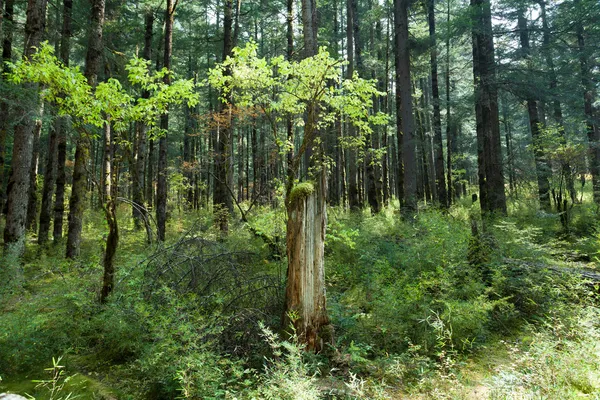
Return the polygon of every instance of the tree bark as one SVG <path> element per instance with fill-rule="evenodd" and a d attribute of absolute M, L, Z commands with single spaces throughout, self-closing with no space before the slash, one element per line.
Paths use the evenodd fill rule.
<path fill-rule="evenodd" d="M 394 0 L 396 47 L 397 56 L 396 63 L 397 81 L 398 85 L 396 89 L 399 93 L 399 103 L 400 113 L 397 117 L 401 123 L 400 127 L 402 137 L 401 144 L 402 152 L 399 158 L 403 165 L 403 197 L 402 208 L 404 212 L 409 214 L 417 211 L 417 186 L 416 182 L 417 168 L 414 121 L 413 112 L 410 67 L 409 34 L 408 29 L 408 10 L 409 0 Z"/>
<path fill-rule="evenodd" d="M 359 211 L 362 207 L 359 200 L 358 174 L 357 153 L 356 148 L 350 148 L 346 151 L 348 162 L 348 200 L 350 211 Z M 347 79 L 351 79 L 354 73 L 354 57 L 355 53 L 354 36 L 355 29 L 354 25 L 356 21 L 354 14 L 353 0 L 347 0 L 347 28 L 346 32 L 347 36 L 347 59 L 348 63 L 347 70 Z M 348 118 L 346 119 L 347 135 L 350 137 L 356 137 L 356 130 Z"/>
<path fill-rule="evenodd" d="M 547 211 L 551 209 L 550 198 L 550 185 L 551 169 L 545 156 L 543 145 L 540 140 L 541 139 L 540 120 L 538 112 L 538 102 L 534 94 L 535 89 L 526 91 L 525 96 L 532 139 L 538 187 L 538 196 L 541 208 Z M 529 31 L 525 14 L 525 10 L 520 6 L 517 12 L 521 48 L 526 62 L 531 63 L 530 56 Z"/>
<path fill-rule="evenodd" d="M 9 117 L 10 108 L 8 102 L 0 101 L 0 189 L 0 214 L 4 213 L 4 207 L 6 198 L 6 194 L 4 189 L 5 173 L 5 163 L 6 141 L 10 118 Z M 4 10 L 0 9 L 0 13 L 2 13 L 4 22 L 0 31 L 4 33 L 2 42 L 3 46 L 2 50 L 3 72 L 8 74 L 9 70 L 7 62 L 12 61 L 13 16 L 14 8 L 14 0 L 6 0 L 4 4 Z"/>
<path fill-rule="evenodd" d="M 326 200 L 327 178 L 325 167 L 315 178 L 314 184 L 304 183 L 293 188 L 294 181 L 298 172 L 299 160 L 303 155 L 300 151 L 288 171 L 286 187 L 287 231 L 286 239 L 288 262 L 285 315 L 284 324 L 292 323 L 297 334 L 308 350 L 319 351 L 324 348 L 324 342 L 332 340 L 332 332 L 326 309 L 326 294 L 324 276 L 324 246 L 327 218 Z M 316 13 L 314 0 L 302 0 L 305 57 L 309 57 L 317 54 L 316 41 Z M 306 148 L 312 145 L 317 128 L 319 104 L 308 104 L 302 148 Z"/>
<path fill-rule="evenodd" d="M 473 22 L 472 26 L 473 46 L 473 67 L 475 87 L 476 115 L 480 199 L 481 209 L 484 214 L 495 213 L 506 214 L 507 210 L 506 205 L 499 124 L 497 87 L 490 0 L 471 0 L 471 5 Z"/>
<path fill-rule="evenodd" d="M 12 161 L 12 171 L 8 185 L 10 189 L 8 193 L 6 223 L 4 231 L 4 243 L 8 251 L 18 256 L 22 255 L 24 248 L 28 198 L 30 186 L 30 171 L 33 154 L 34 138 L 36 122 L 28 116 L 25 104 L 19 104 L 16 112 L 24 118 L 15 126 L 14 135 Z M 45 27 L 46 0 L 29 0 L 27 7 L 27 18 L 25 28 L 25 37 L 23 58 L 26 60 L 31 58 L 35 53 L 41 42 Z M 25 88 L 33 92 L 37 91 L 37 86 L 33 84 L 25 84 Z M 37 110 L 37 99 L 32 109 Z M 37 98 L 37 93 L 33 96 Z"/>
<path fill-rule="evenodd" d="M 89 158 L 89 138 L 84 135 L 80 135 L 77 141 L 76 146 L 71 195 L 69 202 L 68 233 L 66 251 L 66 257 L 72 259 L 76 258 L 80 252 L 80 248 L 87 187 L 87 172 L 86 168 Z M 105 0 L 92 0 L 90 23 L 91 27 L 90 33 L 88 39 L 88 46 L 86 56 L 86 63 L 84 75 L 87 79 L 90 86 L 94 88 L 97 83 L 97 75 L 100 69 L 103 56 L 103 43 L 102 39 L 105 9 Z"/>
<path fill-rule="evenodd" d="M 431 76 L 431 85 L 433 101 L 433 131 L 435 176 L 437 197 L 442 208 L 447 208 L 448 204 L 444 168 L 443 140 L 442 140 L 441 117 L 438 80 L 437 43 L 436 33 L 435 14 L 434 0 L 427 0 L 428 12 L 428 19 L 430 42 L 431 49 L 430 54 Z"/>
<path fill-rule="evenodd" d="M 586 53 L 586 30 L 579 19 L 575 25 L 577 39 L 580 67 L 580 74 L 583 93 L 584 112 L 589 149 L 589 168 L 592 176 L 593 194 L 594 202 L 600 206 L 600 128 L 597 124 L 593 102 L 594 103 L 596 96 L 596 87 L 590 76 L 589 56 Z M 580 8 L 580 0 L 575 0 L 574 5 Z"/>
<path fill-rule="evenodd" d="M 213 205 L 214 205 L 217 218 L 217 222 L 222 233 L 226 234 L 228 231 L 229 214 L 233 211 L 233 202 L 228 190 L 229 172 L 231 167 L 231 105 L 229 101 L 228 104 L 219 101 L 218 112 L 219 118 L 223 118 L 226 122 L 222 125 L 220 123 L 216 133 L 217 137 L 214 143 L 215 147 L 214 182 Z M 224 60 L 231 55 L 233 44 L 232 32 L 233 28 L 233 0 L 225 0 L 224 5 L 224 16 L 223 25 L 224 29 L 223 50 L 222 59 Z M 230 70 L 225 72 L 230 75 Z M 255 169 L 254 174 L 258 173 Z"/>
<path fill-rule="evenodd" d="M 167 140 L 169 124 L 169 117 L 167 112 L 161 116 L 160 123 L 160 127 L 163 132 L 159 140 L 159 153 L 158 166 L 156 214 L 157 216 L 158 234 L 157 236 L 159 241 L 164 241 L 166 233 L 167 201 L 167 182 L 168 174 L 167 167 L 168 145 Z M 165 34 L 163 68 L 171 69 L 172 44 L 174 16 L 175 6 L 173 0 L 167 0 L 165 15 Z M 170 75 L 166 74 L 164 80 L 165 84 L 170 84 Z"/>

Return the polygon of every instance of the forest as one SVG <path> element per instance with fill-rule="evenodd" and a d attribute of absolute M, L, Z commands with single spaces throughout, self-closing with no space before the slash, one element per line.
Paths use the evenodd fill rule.
<path fill-rule="evenodd" d="M 0 399 L 282 399 L 600 399 L 600 79 L 600 1 L 589 0 L 0 0 L 1 75 L 0 89 Z"/>

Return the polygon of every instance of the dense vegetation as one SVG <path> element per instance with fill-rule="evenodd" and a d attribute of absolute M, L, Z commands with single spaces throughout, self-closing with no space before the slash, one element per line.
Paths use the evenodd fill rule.
<path fill-rule="evenodd" d="M 4 231 L 0 267 L 0 391 L 27 394 L 39 399 L 99 398 L 104 399 L 210 399 L 579 398 L 600 396 L 598 283 L 600 179 L 599 47 L 600 2 L 587 0 L 541 1 L 514 0 L 493 4 L 488 0 L 409 1 L 339 0 L 263 1 L 92 1 L 88 3 L 0 0 L 3 68 L 0 83 L 0 228 Z"/>

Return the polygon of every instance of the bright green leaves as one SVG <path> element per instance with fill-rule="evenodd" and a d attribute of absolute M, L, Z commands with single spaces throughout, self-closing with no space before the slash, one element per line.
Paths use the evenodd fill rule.
<path fill-rule="evenodd" d="M 194 80 L 177 80 L 170 84 L 163 82 L 165 76 L 171 72 L 165 69 L 150 75 L 148 62 L 137 58 L 132 59 L 127 66 L 128 76 L 131 84 L 151 94 L 148 98 L 138 98 L 129 93 L 117 79 L 111 79 L 98 84 L 93 91 L 78 67 L 66 67 L 58 61 L 51 46 L 45 42 L 31 60 L 24 60 L 13 64 L 7 79 L 16 84 L 27 82 L 39 83 L 42 88 L 41 95 L 44 100 L 56 104 L 61 115 L 70 115 L 75 126 L 91 125 L 100 127 L 109 119 L 116 130 L 125 130 L 130 122 L 141 121 L 151 127 L 150 133 L 157 135 L 156 123 L 158 117 L 166 112 L 169 105 L 187 103 L 190 107 L 198 103 Z"/>
<path fill-rule="evenodd" d="M 240 107 L 257 107 L 276 122 L 286 118 L 300 118 L 309 107 L 318 107 L 319 115 L 317 119 L 319 127 L 333 123 L 338 115 L 347 116 L 361 133 L 367 134 L 371 132 L 371 125 L 385 124 L 389 118 L 383 113 L 372 114 L 371 107 L 373 96 L 385 95 L 376 89 L 375 81 L 362 79 L 356 73 L 352 79 L 343 80 L 341 68 L 344 62 L 332 58 L 325 48 L 320 48 L 318 55 L 298 61 L 289 61 L 280 56 L 268 60 L 257 57 L 257 45 L 251 42 L 243 48 L 234 48 L 233 57 L 229 57 L 221 64 L 209 71 L 208 83 L 222 92 L 222 101 L 232 100 Z"/>

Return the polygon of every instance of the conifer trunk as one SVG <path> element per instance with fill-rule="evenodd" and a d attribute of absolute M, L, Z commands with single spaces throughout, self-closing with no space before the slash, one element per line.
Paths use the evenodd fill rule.
<path fill-rule="evenodd" d="M 6 221 L 4 232 L 4 244 L 13 254 L 20 256 L 24 250 L 27 209 L 30 184 L 30 170 L 32 162 L 36 122 L 28 116 L 23 104 L 18 104 L 17 109 L 17 114 L 23 117 L 14 129 L 14 135 L 12 159 L 12 171 L 8 185 L 10 189 L 8 193 Z M 45 26 L 46 0 L 29 0 L 27 7 L 27 17 L 25 29 L 24 59 L 30 59 L 35 53 L 41 42 Z M 37 91 L 37 86 L 33 84 L 25 84 L 26 88 L 33 92 Z M 32 107 L 37 110 L 37 104 Z"/>
<path fill-rule="evenodd" d="M 88 162 L 90 152 L 89 139 L 81 134 L 77 140 L 76 146 L 71 195 L 69 202 L 68 233 L 66 252 L 66 257 L 71 259 L 75 258 L 79 255 L 80 249 L 86 193 L 87 191 L 87 175 L 86 166 Z M 85 76 L 91 87 L 95 87 L 97 82 L 97 75 L 100 68 L 103 56 L 103 43 L 102 39 L 105 8 L 105 0 L 92 0 L 91 15 L 91 28 L 89 36 L 86 58 Z"/>
<path fill-rule="evenodd" d="M 9 103 L 0 100 L 0 214 L 4 213 L 4 207 L 6 198 L 6 194 L 4 189 L 5 173 L 5 165 L 6 143 L 7 133 L 9 125 Z M 6 73 L 9 71 L 8 62 L 12 61 L 12 44 L 13 30 L 12 26 L 13 20 L 13 16 L 14 0 L 6 0 L 4 4 L 4 10 L 0 9 L 4 20 L 2 29 L 3 37 L 2 56 L 3 66 L 2 71 Z"/>
<path fill-rule="evenodd" d="M 399 161 L 403 163 L 402 173 L 403 196 L 402 207 L 405 212 L 411 213 L 417 210 L 417 165 L 415 139 L 415 133 L 413 112 L 410 67 L 409 35 L 408 28 L 408 10 L 409 0 L 394 0 L 395 22 L 396 50 L 397 55 L 396 62 L 397 85 L 396 89 L 399 94 L 397 98 L 399 111 L 397 118 L 400 122 L 400 132 L 402 139 L 399 146 L 402 150 L 399 156 Z"/>
<path fill-rule="evenodd" d="M 491 5 L 489 0 L 471 0 L 471 5 L 473 20 L 472 28 L 473 44 L 473 65 L 475 92 L 479 182 L 481 211 L 485 214 L 497 212 L 506 215 L 506 199 L 505 195 L 500 135 L 499 128 L 498 101 L 491 13 Z"/>
<path fill-rule="evenodd" d="M 169 117 L 167 112 L 161 116 L 160 123 L 160 127 L 163 132 L 159 140 L 159 152 L 157 176 L 157 192 L 156 211 L 158 230 L 157 239 L 164 242 L 166 233 L 167 201 L 167 157 L 168 145 L 167 140 L 169 124 Z M 174 15 L 174 4 L 173 0 L 167 0 L 165 16 L 165 34 L 163 68 L 171 69 L 172 42 Z M 166 84 L 170 84 L 170 75 L 166 74 L 164 80 Z"/>

